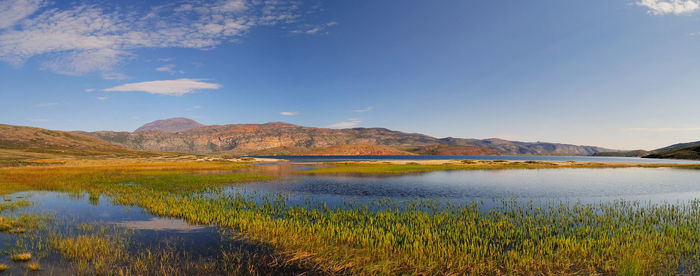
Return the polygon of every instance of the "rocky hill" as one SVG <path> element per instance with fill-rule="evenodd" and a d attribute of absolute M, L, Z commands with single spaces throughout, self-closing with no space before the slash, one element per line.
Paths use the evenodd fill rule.
<path fill-rule="evenodd" d="M 172 118 L 170 119 L 162 120 L 158 120 L 144 125 L 135 130 L 135 132 L 144 132 L 157 130 L 165 132 L 173 133 L 190 130 L 196 128 L 200 127 L 204 125 L 197 122 L 193 120 L 185 118 Z"/>
<path fill-rule="evenodd" d="M 203 126 L 175 133 L 160 131 L 118 132 L 109 131 L 87 132 L 78 132 L 117 144 L 140 150 L 207 154 L 214 153 L 247 154 L 259 154 L 272 155 L 277 150 L 294 154 L 300 154 L 307 150 L 320 149 L 340 145 L 379 145 L 400 148 L 436 145 L 471 146 L 486 148 L 505 154 L 568 154 L 589 155 L 599 151 L 613 151 L 597 147 L 568 145 L 564 144 L 515 142 L 498 139 L 488 139 L 484 140 L 472 139 L 448 138 L 440 139 L 422 134 L 401 132 L 382 128 L 367 128 L 335 129 L 308 127 L 276 122 L 263 124 L 239 124 Z"/>

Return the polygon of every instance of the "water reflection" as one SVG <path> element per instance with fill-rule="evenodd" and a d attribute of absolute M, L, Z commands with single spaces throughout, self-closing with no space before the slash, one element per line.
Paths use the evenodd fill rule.
<path fill-rule="evenodd" d="M 531 170 L 488 170 L 446 171 L 394 176 L 289 176 L 279 181 L 251 183 L 230 188 L 229 192 L 258 193 L 280 193 L 289 194 L 291 199 L 299 201 L 309 197 L 325 202 L 332 206 L 338 206 L 349 200 L 362 202 L 385 199 L 403 200 L 430 199 L 460 203 L 476 200 L 491 201 L 495 199 L 507 199 L 560 201 L 603 202 L 621 199 L 638 201 L 673 202 L 700 198 L 700 170 L 665 168 L 620 168 L 616 169 L 553 169 Z"/>

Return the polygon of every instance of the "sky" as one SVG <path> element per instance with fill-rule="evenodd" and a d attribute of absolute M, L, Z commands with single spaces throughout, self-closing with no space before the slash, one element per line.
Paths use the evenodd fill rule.
<path fill-rule="evenodd" d="M 263 0 L 163 1 L 92 1 L 0 0 L 0 123 L 63 130 L 106 130 L 131 131 L 150 121 L 182 116 L 207 124 L 259 123 L 281 121 L 306 126 L 340 128 L 379 127 L 440 137 L 487 138 L 594 145 L 617 149 L 653 149 L 676 143 L 700 140 L 700 0 L 651 0 L 525 1 L 415 0 L 291 1 Z"/>

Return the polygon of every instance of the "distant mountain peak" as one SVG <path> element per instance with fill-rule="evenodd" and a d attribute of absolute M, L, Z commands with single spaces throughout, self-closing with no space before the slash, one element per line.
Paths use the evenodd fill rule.
<path fill-rule="evenodd" d="M 187 118 L 177 117 L 179 118 L 173 118 L 162 120 L 157 120 L 146 124 L 142 126 L 135 130 L 135 132 L 141 132 L 152 131 L 156 130 L 171 133 L 181 132 L 204 126 L 203 124 Z"/>

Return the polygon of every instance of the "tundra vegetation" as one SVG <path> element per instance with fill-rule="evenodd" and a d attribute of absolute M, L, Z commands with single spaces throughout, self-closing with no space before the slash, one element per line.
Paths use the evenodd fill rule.
<path fill-rule="evenodd" d="M 226 191 L 226 187 L 252 181 L 266 181 L 276 178 L 245 163 L 184 161 L 180 162 L 88 162 L 80 164 L 0 168 L 0 194 L 39 190 L 89 194 L 89 198 L 104 197 L 116 204 L 140 207 L 154 215 L 182 219 L 194 224 L 214 225 L 262 248 L 258 253 L 246 248 L 222 248 L 216 259 L 189 258 L 186 253 L 173 248 L 142 248 L 130 238 L 133 232 L 115 226 L 62 221 L 30 212 L 31 202 L 13 200 L 0 203 L 0 224 L 9 226 L 0 236 L 16 241 L 12 248 L 2 248 L 4 254 L 12 259 L 22 254 L 29 256 L 24 262 L 7 262 L 6 269 L 56 271 L 43 262 L 53 255 L 61 256 L 69 265 L 63 268 L 75 274 L 154 274 L 261 273 L 311 271 L 326 274 L 610 274 L 632 275 L 645 274 L 697 274 L 700 268 L 700 200 L 670 204 L 642 204 L 622 201 L 596 204 L 566 203 L 543 204 L 506 200 L 485 211 L 475 202 L 459 204 L 437 202 L 432 200 L 406 201 L 381 200 L 366 204 L 348 203 L 341 207 L 331 208 L 318 201 L 293 202 L 284 194 L 251 194 Z M 452 169 L 513 169 L 605 166 L 531 162 L 483 162 L 467 161 L 444 165 L 408 164 L 340 164 L 303 173 L 400 173 Z M 9 233 L 16 228 L 26 229 L 21 233 Z"/>

